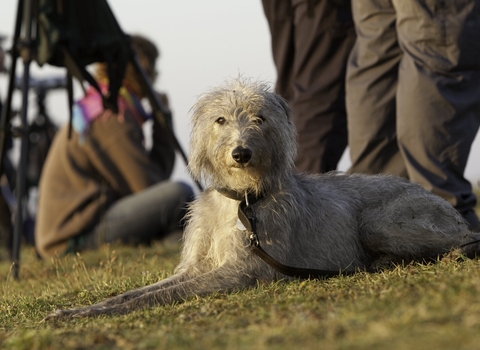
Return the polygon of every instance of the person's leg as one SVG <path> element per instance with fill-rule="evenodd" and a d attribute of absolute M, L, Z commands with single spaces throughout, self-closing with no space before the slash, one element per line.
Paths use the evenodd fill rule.
<path fill-rule="evenodd" d="M 271 37 L 271 43 L 273 60 L 276 68 L 277 78 L 275 91 L 289 102 L 293 96 L 292 73 L 293 61 L 295 52 L 293 38 L 293 11 L 290 0 L 262 0 L 263 10 L 269 26 Z"/>
<path fill-rule="evenodd" d="M 325 172 L 336 169 L 339 161 L 347 145 L 347 134 L 345 100 L 345 75 L 347 58 L 355 40 L 355 32 L 351 12 L 350 1 L 346 0 L 333 1 L 323 0 L 317 1 L 293 0 L 295 53 L 292 79 L 294 92 L 293 98 L 289 101 L 297 131 L 297 136 L 299 147 L 296 165 L 298 170 L 314 173 Z"/>
<path fill-rule="evenodd" d="M 404 53 L 400 67 L 397 100 L 398 135 L 399 143 L 408 171 L 409 178 L 449 201 L 469 222 L 472 227 L 479 226 L 479 222 L 473 211 L 476 201 L 471 185 L 464 177 L 464 173 L 470 149 L 480 125 L 480 44 L 478 37 L 480 30 L 480 2 L 473 0 L 465 0 L 456 2 L 418 1 L 394 0 L 398 18 L 398 37 Z"/>
<path fill-rule="evenodd" d="M 185 214 L 187 204 L 193 199 L 193 192 L 189 185 L 179 182 L 171 182 L 165 181 L 150 187 L 142 191 L 123 198 L 112 205 L 107 211 L 101 221 L 91 232 L 86 235 L 85 248 L 93 248 L 103 243 L 118 242 L 130 244 L 140 244 L 163 238 L 169 234 L 181 229 L 181 222 Z"/>
<path fill-rule="evenodd" d="M 347 70 L 346 96 L 348 121 L 348 139 L 352 164 L 349 172 L 359 172 L 372 174 L 379 173 L 388 173 L 406 177 L 407 172 L 397 145 L 396 124 L 396 96 L 398 68 L 402 53 L 397 41 L 396 28 L 396 13 L 391 0 L 363 0 L 361 1 L 352 1 L 352 10 L 357 34 L 357 38 L 349 59 Z"/>

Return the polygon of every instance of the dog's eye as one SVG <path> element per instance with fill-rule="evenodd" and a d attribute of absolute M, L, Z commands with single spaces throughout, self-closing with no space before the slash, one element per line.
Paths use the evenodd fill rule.
<path fill-rule="evenodd" d="M 216 124 L 217 123 L 221 125 L 225 124 L 226 120 L 224 117 L 220 117 L 216 120 Z"/>
<path fill-rule="evenodd" d="M 263 116 L 256 116 L 255 120 L 253 121 L 258 125 L 264 124 L 262 123 L 266 120 L 265 119 Z"/>

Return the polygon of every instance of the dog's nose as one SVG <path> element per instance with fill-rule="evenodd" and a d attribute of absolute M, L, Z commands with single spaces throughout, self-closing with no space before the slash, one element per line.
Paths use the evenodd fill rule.
<path fill-rule="evenodd" d="M 232 152 L 232 156 L 235 161 L 240 164 L 244 164 L 248 163 L 252 156 L 252 152 L 250 149 L 242 147 L 236 147 Z"/>

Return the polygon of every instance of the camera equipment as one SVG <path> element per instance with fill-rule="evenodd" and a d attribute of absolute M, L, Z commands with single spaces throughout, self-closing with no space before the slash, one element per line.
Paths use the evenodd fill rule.
<path fill-rule="evenodd" d="M 20 156 L 16 181 L 16 189 L 17 205 L 14 228 L 12 255 L 13 268 L 12 275 L 18 279 L 20 242 L 23 221 L 22 212 L 25 190 L 28 144 L 28 126 L 27 122 L 28 90 L 31 85 L 38 88 L 40 84 L 50 84 L 56 86 L 64 82 L 54 81 L 31 81 L 29 72 L 30 64 L 33 59 L 41 66 L 46 63 L 67 68 L 66 82 L 71 119 L 71 108 L 73 104 L 73 90 L 72 77 L 76 77 L 81 82 L 86 81 L 101 93 L 99 86 L 86 69 L 86 66 L 94 62 L 106 62 L 109 81 L 109 90 L 107 94 L 102 94 L 104 107 L 117 112 L 117 98 L 127 63 L 131 63 L 142 81 L 142 87 L 150 103 L 155 117 L 167 132 L 169 141 L 187 164 L 187 157 L 169 125 L 170 113 L 163 105 L 154 91 L 130 44 L 128 36 L 123 33 L 106 0 L 18 0 L 18 5 L 13 44 L 11 51 L 12 63 L 9 72 L 9 88 L 0 121 L 0 174 L 3 167 L 6 143 L 11 133 L 9 120 L 12 111 L 11 105 L 14 86 L 21 86 L 22 96 L 21 123 L 15 130 L 21 139 Z M 21 83 L 15 80 L 16 63 L 19 57 L 23 59 L 24 71 Z"/>

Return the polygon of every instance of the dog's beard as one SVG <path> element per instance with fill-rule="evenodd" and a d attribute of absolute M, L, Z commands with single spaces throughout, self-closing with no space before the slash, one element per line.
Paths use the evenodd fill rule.
<path fill-rule="evenodd" d="M 263 191 L 263 184 L 262 177 L 255 167 L 247 166 L 238 167 L 238 166 L 226 168 L 222 168 L 224 171 L 218 171 L 213 174 L 206 175 L 211 185 L 216 188 L 224 188 L 236 191 L 237 193 L 251 192 L 259 194 Z"/>

